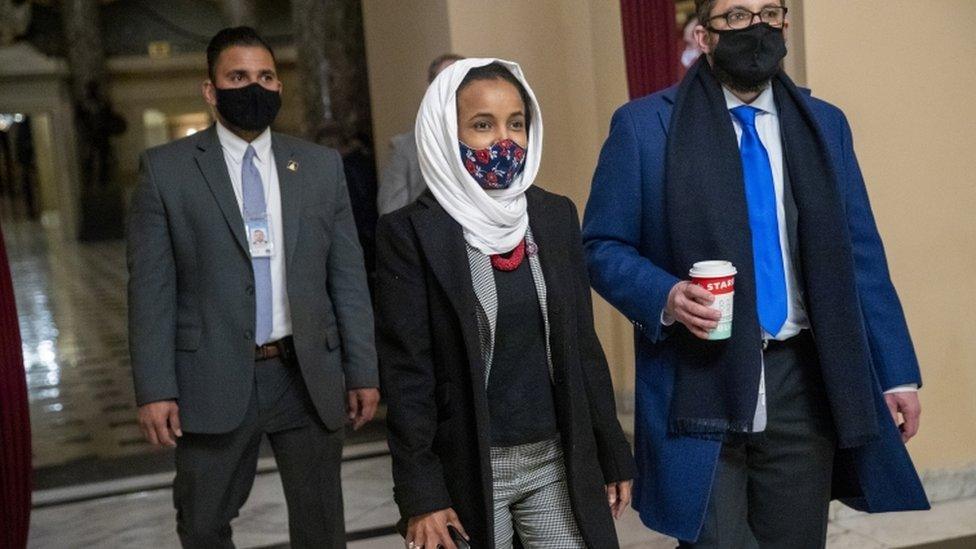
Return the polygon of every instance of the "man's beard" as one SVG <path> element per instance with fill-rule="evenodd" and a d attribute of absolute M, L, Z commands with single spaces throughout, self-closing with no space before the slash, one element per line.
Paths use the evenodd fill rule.
<path fill-rule="evenodd" d="M 709 63 L 713 73 L 718 80 L 730 90 L 748 94 L 755 93 L 759 93 L 765 90 L 770 84 L 770 79 L 764 80 L 758 83 L 742 79 L 735 76 L 726 71 L 716 63 Z M 784 68 L 784 63 L 780 61 L 779 68 L 781 72 Z"/>

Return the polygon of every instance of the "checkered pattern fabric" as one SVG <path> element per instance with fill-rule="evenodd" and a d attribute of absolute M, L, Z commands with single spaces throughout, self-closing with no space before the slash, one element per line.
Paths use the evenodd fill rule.
<path fill-rule="evenodd" d="M 467 243 L 467 251 L 473 286 L 478 302 L 478 324 L 481 355 L 485 368 L 485 383 L 486 389 L 492 364 L 498 308 L 498 302 L 493 269 L 490 258 Z M 551 380 L 553 375 L 550 340 L 550 328 L 546 295 L 546 285 L 540 261 L 537 253 L 531 253 L 528 257 L 544 322 L 547 356 Z M 526 247 L 536 248 L 530 228 L 526 234 Z"/>
<path fill-rule="evenodd" d="M 560 443 L 558 439 L 516 446 L 491 448 L 491 461 L 493 473 L 494 503 L 494 526 L 495 548 L 508 549 L 512 547 L 514 534 L 517 531 L 523 546 L 529 549 L 543 548 L 560 549 L 585 548 L 586 544 L 580 534 L 573 512 L 567 487 L 565 466 Z"/>

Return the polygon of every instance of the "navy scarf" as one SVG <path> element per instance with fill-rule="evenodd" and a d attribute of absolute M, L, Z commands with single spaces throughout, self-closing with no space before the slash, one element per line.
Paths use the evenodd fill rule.
<path fill-rule="evenodd" d="M 694 262 L 706 260 L 729 260 L 738 268 L 732 337 L 724 341 L 701 341 L 682 326 L 676 330 L 672 344 L 678 362 L 669 424 L 673 433 L 715 439 L 731 433 L 751 432 L 756 409 L 762 360 L 762 337 L 757 311 L 752 247 L 740 152 L 721 86 L 703 55 L 680 84 L 670 125 L 666 170 L 666 214 L 670 229 L 673 274 L 684 279 Z M 851 241 L 836 175 L 829 161 L 824 139 L 802 94 L 782 71 L 771 81 L 781 125 L 785 162 L 798 212 L 798 252 L 807 299 L 806 304 L 840 447 L 864 445 L 878 436 L 870 355 L 856 291 Z"/>

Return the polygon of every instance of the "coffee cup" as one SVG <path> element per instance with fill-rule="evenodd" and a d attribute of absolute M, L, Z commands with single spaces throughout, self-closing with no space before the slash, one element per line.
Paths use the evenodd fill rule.
<path fill-rule="evenodd" d="M 719 260 L 696 262 L 689 273 L 693 283 L 707 290 L 715 296 L 715 300 L 710 307 L 722 313 L 717 327 L 709 332 L 708 340 L 724 340 L 731 337 L 733 318 L 734 282 L 737 271 L 731 262 Z"/>

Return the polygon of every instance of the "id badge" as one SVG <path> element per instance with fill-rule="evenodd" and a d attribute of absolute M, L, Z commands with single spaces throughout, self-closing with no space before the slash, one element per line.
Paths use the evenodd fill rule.
<path fill-rule="evenodd" d="M 265 257 L 271 257 L 273 252 L 273 245 L 272 236 L 269 227 L 268 219 L 265 217 L 248 219 L 246 223 L 246 228 L 250 253 L 252 258 Z"/>

